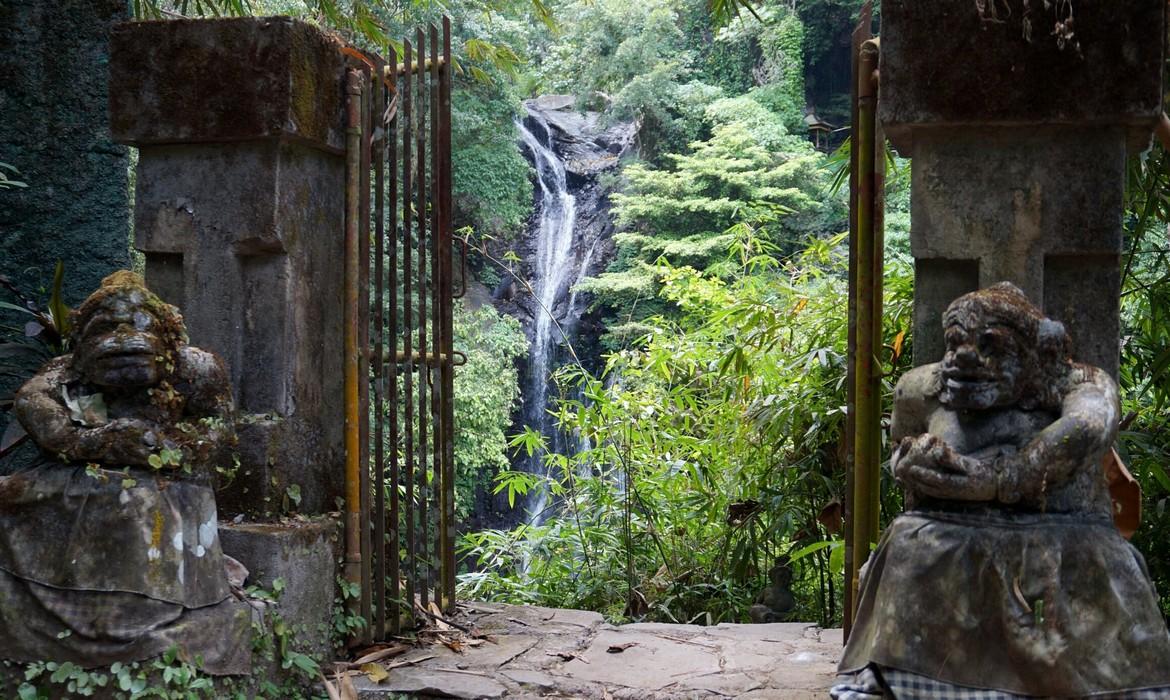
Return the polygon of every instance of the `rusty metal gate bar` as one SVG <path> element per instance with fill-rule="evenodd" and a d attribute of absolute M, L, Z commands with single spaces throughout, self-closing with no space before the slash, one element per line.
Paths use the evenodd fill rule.
<path fill-rule="evenodd" d="M 347 209 L 356 220 L 347 229 L 347 283 L 358 289 L 347 289 L 347 324 L 354 345 L 364 349 L 353 362 L 352 374 L 365 379 L 352 387 L 347 373 L 346 399 L 358 405 L 347 412 L 347 470 L 357 482 L 347 493 L 359 502 L 347 506 L 346 578 L 362 590 L 352 609 L 369 623 L 356 641 L 382 640 L 423 619 L 436 607 L 448 611 L 455 601 L 453 380 L 457 354 L 452 348 L 453 326 L 450 22 L 444 17 L 441 32 L 436 26 L 416 30 L 413 42 L 404 40 L 401 64 L 392 49 L 387 61 L 348 50 L 363 64 L 350 73 L 349 92 L 360 101 L 360 119 L 351 113 L 350 132 L 360 130 L 361 138 L 349 141 L 361 152 L 349 155 L 352 171 L 347 177 Z"/>

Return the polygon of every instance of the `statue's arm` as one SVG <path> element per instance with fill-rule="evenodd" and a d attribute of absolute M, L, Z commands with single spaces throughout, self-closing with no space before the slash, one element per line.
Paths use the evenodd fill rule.
<path fill-rule="evenodd" d="M 54 359 L 23 385 L 16 393 L 13 410 L 16 418 L 42 450 L 71 462 L 99 462 L 124 466 L 146 465 L 154 436 L 149 427 L 141 421 L 118 419 L 97 427 L 82 426 L 74 422 L 62 396 L 67 380 L 69 356 Z"/>
<path fill-rule="evenodd" d="M 1059 418 L 1043 430 L 1017 453 L 998 458 L 995 465 L 998 473 L 998 499 L 1006 503 L 1039 503 L 1043 501 L 1045 489 L 1072 477 L 1078 469 L 1100 469 L 1101 457 L 1116 439 L 1119 414 L 1119 398 L 1116 383 L 1103 371 L 1093 367 L 1081 366 L 1072 371 L 1084 374 L 1065 395 Z"/>
<path fill-rule="evenodd" d="M 936 404 L 937 387 L 936 364 L 928 364 L 913 369 L 905 373 L 896 384 L 894 392 L 894 404 L 891 419 L 891 443 L 896 448 L 904 438 L 917 436 L 927 432 L 930 412 Z"/>
<path fill-rule="evenodd" d="M 173 439 L 184 453 L 183 464 L 201 464 L 213 459 L 221 448 L 233 445 L 235 441 L 235 413 L 229 377 L 221 359 L 212 353 L 191 347 L 185 347 L 180 350 L 178 374 L 187 396 L 183 419 Z"/>

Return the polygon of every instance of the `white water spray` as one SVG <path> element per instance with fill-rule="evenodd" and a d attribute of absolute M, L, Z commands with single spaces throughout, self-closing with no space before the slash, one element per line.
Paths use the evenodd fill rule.
<path fill-rule="evenodd" d="M 542 125 L 548 143 L 543 142 L 521 122 L 516 123 L 522 139 L 532 152 L 541 194 L 536 243 L 536 257 L 533 267 L 535 295 L 539 303 L 535 311 L 534 332 L 528 367 L 529 386 L 526 393 L 525 418 L 528 424 L 538 429 L 552 441 L 556 439 L 547 414 L 550 370 L 558 344 L 557 339 L 573 310 L 576 295 L 572 294 L 561 315 L 554 320 L 557 300 L 585 275 L 592 249 L 580 266 L 575 265 L 572 249 L 576 219 L 576 198 L 569 193 L 564 162 L 551 150 L 551 138 L 548 124 L 539 113 L 533 113 L 532 118 Z M 538 526 L 545 518 L 544 510 L 548 507 L 548 494 L 542 489 L 529 500 L 528 524 Z M 539 472 L 543 469 L 539 456 L 534 456 L 525 467 L 529 472 Z"/>

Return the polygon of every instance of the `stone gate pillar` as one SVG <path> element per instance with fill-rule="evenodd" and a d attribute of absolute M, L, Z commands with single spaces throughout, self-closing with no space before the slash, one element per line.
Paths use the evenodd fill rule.
<path fill-rule="evenodd" d="M 300 488 L 302 513 L 332 510 L 343 489 L 342 345 L 344 181 L 344 61 L 337 44 L 311 25 L 284 17 L 124 23 L 112 34 L 110 120 L 115 140 L 139 147 L 135 209 L 135 246 L 145 254 L 147 284 L 165 300 L 181 307 L 194 345 L 216 351 L 229 365 L 238 408 L 246 416 L 239 430 L 242 465 L 233 484 L 218 495 L 223 511 L 278 512 L 291 485 Z"/>
<path fill-rule="evenodd" d="M 1005 279 L 1018 285 L 1048 314 L 1067 324 L 1077 359 L 1103 367 L 1116 376 L 1118 367 L 1120 268 L 1126 155 L 1145 147 L 1161 107 L 1161 77 L 1165 36 L 1165 0 L 888 0 L 882 4 L 879 117 L 898 153 L 913 158 L 911 244 L 916 267 L 914 326 L 915 365 L 942 359 L 941 314 L 951 300 L 964 293 Z"/>

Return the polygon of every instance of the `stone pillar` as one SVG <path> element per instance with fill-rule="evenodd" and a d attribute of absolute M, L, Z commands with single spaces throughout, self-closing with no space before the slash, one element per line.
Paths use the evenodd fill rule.
<path fill-rule="evenodd" d="M 129 23 L 115 29 L 112 46 L 110 112 L 115 139 L 139 147 L 135 215 L 136 247 L 146 255 L 146 281 L 163 299 L 181 307 L 194 345 L 218 352 L 229 366 L 238 407 L 244 416 L 239 429 L 242 465 L 233 483 L 218 495 L 222 509 L 229 512 L 279 513 L 291 486 L 299 487 L 302 513 L 330 511 L 343 493 L 342 366 L 344 176 L 344 60 L 336 44 L 313 26 L 283 17 Z"/>
<path fill-rule="evenodd" d="M 916 265 L 914 328 L 915 364 L 937 361 L 942 355 L 941 312 L 958 295 L 1005 279 L 1018 285 L 1048 314 L 1064 322 L 1073 339 L 1076 359 L 1105 368 L 1116 377 L 1119 359 L 1120 260 L 1126 155 L 1145 147 L 1161 106 L 1165 2 L 1161 0 L 1079 0 L 1047 3 L 1036 0 L 887 0 L 882 7 L 879 118 L 898 152 L 913 159 L 911 246 Z"/>
<path fill-rule="evenodd" d="M 106 107 L 109 40 L 112 25 L 127 18 L 126 0 L 6 0 L 0 3 L 0 137 L 0 161 L 19 168 L 20 174 L 6 173 L 29 187 L 0 190 L 0 273 L 10 277 L 19 288 L 46 301 L 40 290 L 50 290 L 56 260 L 62 259 L 65 267 L 64 301 L 72 306 L 86 298 L 107 274 L 129 265 L 128 149 L 111 141 Z M 28 318 L 0 310 L 0 322 L 21 328 Z M 13 380 L 0 378 L 0 393 L 15 388 Z M 4 430 L 7 414 L 0 412 L 0 434 Z"/>

